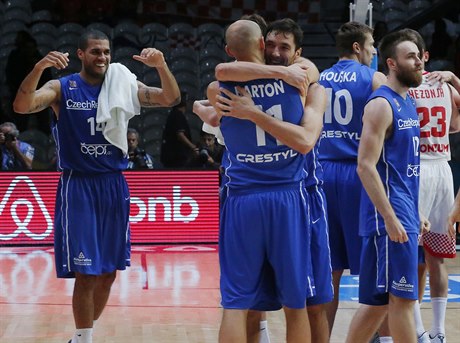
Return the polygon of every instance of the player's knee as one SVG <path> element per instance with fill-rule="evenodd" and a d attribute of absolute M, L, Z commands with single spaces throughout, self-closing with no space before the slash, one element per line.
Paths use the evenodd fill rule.
<path fill-rule="evenodd" d="M 311 305 L 307 306 L 307 310 L 309 318 L 321 318 L 321 317 L 326 315 L 325 306 L 321 304 L 319 305 Z"/>
<path fill-rule="evenodd" d="M 99 276 L 99 281 L 102 287 L 106 288 L 110 288 L 115 280 L 116 278 L 116 271 L 115 271 L 111 273 L 107 273 Z"/>

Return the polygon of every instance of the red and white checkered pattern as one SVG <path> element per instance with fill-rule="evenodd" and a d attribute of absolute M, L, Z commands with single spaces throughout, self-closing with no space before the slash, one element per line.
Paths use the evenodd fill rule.
<path fill-rule="evenodd" d="M 436 257 L 453 258 L 456 256 L 456 251 L 455 238 L 448 236 L 450 235 L 431 232 L 432 231 L 423 234 L 423 243 L 424 247 L 431 255 Z"/>
<path fill-rule="evenodd" d="M 144 13 L 164 13 L 182 16 L 216 19 L 231 21 L 239 19 L 243 14 L 251 14 L 255 12 L 261 15 L 268 21 L 288 17 L 297 20 L 303 19 L 311 23 L 319 22 L 320 4 L 320 0 L 301 1 L 287 0 L 283 1 L 269 0 L 178 0 L 174 1 L 156 0 L 143 0 L 144 8 L 143 6 Z"/>

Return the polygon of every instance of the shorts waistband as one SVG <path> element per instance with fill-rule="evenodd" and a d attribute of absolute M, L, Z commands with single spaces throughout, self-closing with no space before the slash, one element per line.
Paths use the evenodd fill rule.
<path fill-rule="evenodd" d="M 263 187 L 252 187 L 244 189 L 236 189 L 228 188 L 227 191 L 229 196 L 240 195 L 245 195 L 257 193 L 263 193 L 283 191 L 298 190 L 304 188 L 303 181 L 298 182 L 276 185 L 271 185 Z"/>
<path fill-rule="evenodd" d="M 84 172 L 66 169 L 62 171 L 62 175 L 66 176 L 70 176 L 71 175 L 74 177 L 109 177 L 116 176 L 122 174 L 122 171 L 115 171 L 98 173 L 94 172 Z"/>

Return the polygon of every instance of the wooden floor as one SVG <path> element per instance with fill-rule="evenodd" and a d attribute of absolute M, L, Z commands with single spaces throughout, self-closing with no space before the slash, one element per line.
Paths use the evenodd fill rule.
<path fill-rule="evenodd" d="M 134 246 L 132 257 L 132 266 L 126 271 L 119 273 L 107 308 L 96 325 L 94 333 L 94 343 L 108 342 L 125 343 L 158 342 L 201 343 L 216 342 L 221 314 L 218 284 L 219 272 L 216 246 Z M 0 251 L 0 343 L 63 343 L 69 340 L 74 330 L 71 308 L 71 299 L 73 280 L 56 279 L 51 248 L 14 248 L 2 247 Z M 460 258 L 448 262 L 450 292 L 446 321 L 448 343 L 460 343 Z M 341 302 L 331 340 L 334 343 L 344 342 L 350 321 L 357 306 L 357 280 L 345 275 L 341 290 Z M 285 333 L 284 316 L 280 311 L 268 314 L 271 343 L 283 342 Z M 431 308 L 428 295 L 427 301 L 422 304 L 422 314 L 427 329 L 431 318 Z"/>

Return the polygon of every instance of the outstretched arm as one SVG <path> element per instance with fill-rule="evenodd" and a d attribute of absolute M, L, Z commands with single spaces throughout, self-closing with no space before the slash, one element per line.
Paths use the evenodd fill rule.
<path fill-rule="evenodd" d="M 216 79 L 220 81 L 238 81 L 243 82 L 257 79 L 270 78 L 281 79 L 299 89 L 302 95 L 306 94 L 308 86 L 312 83 L 317 82 L 319 78 L 319 72 L 316 66 L 310 61 L 304 58 L 299 58 L 295 63 L 287 67 L 286 66 L 272 65 L 266 65 L 250 62 L 242 62 L 238 61 L 234 62 L 221 63 L 216 66 L 215 73 Z"/>
<path fill-rule="evenodd" d="M 453 73 L 449 71 L 434 71 L 429 73 L 427 77 L 428 81 L 433 84 L 436 82 L 447 82 L 451 84 L 459 93 L 460 91 L 460 79 Z M 458 107 L 460 107 L 460 103 L 457 103 Z"/>
<path fill-rule="evenodd" d="M 133 55 L 134 59 L 141 62 L 150 67 L 156 68 L 159 74 L 161 82 L 161 88 L 148 86 L 143 83 L 138 81 L 139 86 L 138 95 L 141 106 L 146 107 L 171 107 L 177 105 L 180 101 L 180 92 L 179 87 L 173 75 L 169 69 L 166 63 L 162 52 L 154 48 L 146 48 L 141 51 L 140 55 Z"/>
<path fill-rule="evenodd" d="M 318 88 L 314 90 L 315 95 L 313 95 L 305 102 L 304 114 L 300 124 L 298 125 L 280 120 L 265 113 L 257 106 L 254 103 L 249 93 L 242 87 L 238 87 L 239 96 L 225 89 L 219 90 L 227 96 L 217 95 L 215 106 L 218 114 L 222 116 L 229 116 L 252 121 L 259 127 L 286 145 L 302 154 L 306 154 L 314 147 L 322 127 L 322 118 L 326 105 L 326 95 L 323 87 L 316 84 Z"/>
<path fill-rule="evenodd" d="M 193 106 L 193 112 L 198 115 L 199 118 L 205 123 L 213 127 L 217 127 L 220 125 L 219 118 L 215 109 L 212 105 L 209 100 L 205 99 L 207 100 L 198 100 L 194 101 Z"/>
<path fill-rule="evenodd" d="M 55 51 L 52 51 L 43 58 L 38 62 L 37 62 L 32 70 L 23 81 L 20 86 L 13 104 L 14 111 L 18 113 L 33 113 L 41 111 L 46 108 L 52 106 L 57 117 L 59 110 L 60 88 L 60 84 L 58 80 L 53 80 L 49 81 L 39 89 L 37 90 L 38 83 L 43 72 L 46 68 L 55 67 L 59 69 L 63 69 L 67 67 L 69 61 L 68 57 L 68 53 L 63 53 Z"/>

